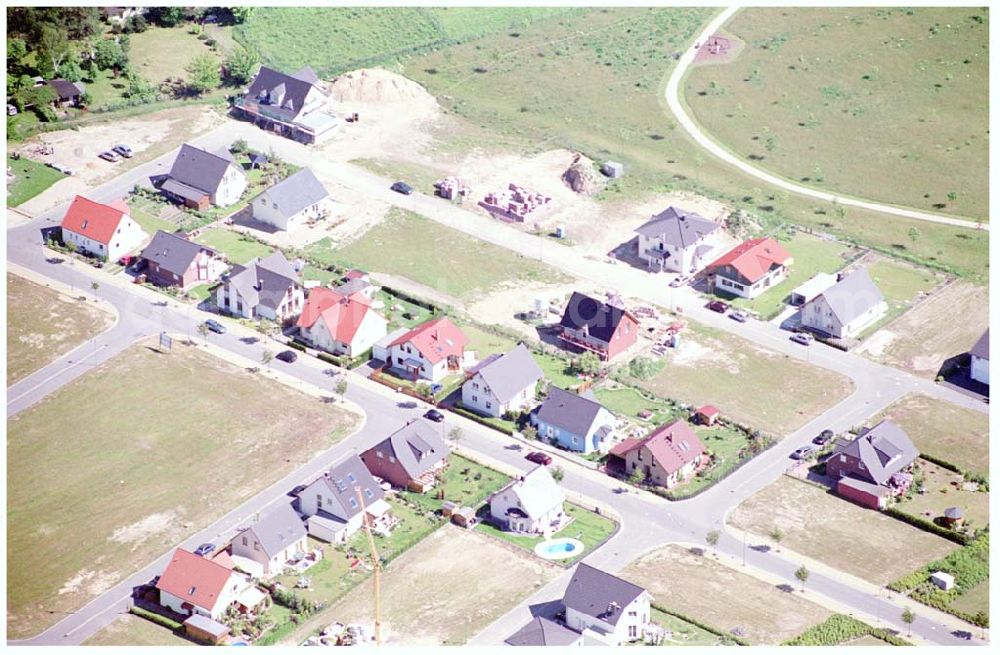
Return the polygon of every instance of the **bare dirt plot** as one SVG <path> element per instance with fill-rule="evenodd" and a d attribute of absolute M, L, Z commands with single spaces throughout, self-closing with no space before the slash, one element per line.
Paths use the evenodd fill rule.
<path fill-rule="evenodd" d="M 677 611 L 726 632 L 738 627 L 745 631 L 745 637 L 753 644 L 777 644 L 796 636 L 809 627 L 825 620 L 831 614 L 828 610 L 800 598 L 798 594 L 785 592 L 770 584 L 721 564 L 709 556 L 694 555 L 680 545 L 671 545 L 642 557 L 629 565 L 618 575 L 646 588 L 658 604 Z"/>
<path fill-rule="evenodd" d="M 37 633 L 154 557 L 344 437 L 357 423 L 356 416 L 176 342 L 172 354 L 163 355 L 140 343 L 8 421 L 8 631 L 14 639 Z"/>
<path fill-rule="evenodd" d="M 423 645 L 462 644 L 530 593 L 554 578 L 563 570 L 559 566 L 539 560 L 531 554 L 475 532 L 448 525 L 437 530 L 390 564 L 382 577 L 381 585 L 383 638 L 388 644 Z M 343 623 L 354 622 L 371 625 L 374 614 L 373 581 L 368 580 L 357 587 L 340 603 L 330 610 L 331 617 Z"/>
<path fill-rule="evenodd" d="M 905 397 L 885 410 L 878 419 L 891 419 L 903 428 L 920 451 L 943 459 L 969 471 L 988 474 L 989 462 L 989 419 L 988 414 L 960 407 L 948 402 L 921 395 L 915 394 Z"/>
<path fill-rule="evenodd" d="M 125 614 L 118 617 L 110 624 L 85 641 L 84 646 L 195 646 L 196 644 L 177 635 L 167 628 L 156 624 L 150 621 L 131 614 Z"/>
<path fill-rule="evenodd" d="M 114 318 L 101 305 L 83 301 L 15 275 L 7 273 L 7 385 L 15 383 L 45 365 L 57 359 L 75 347 L 109 328 Z"/>
<path fill-rule="evenodd" d="M 988 289 L 965 281 L 954 281 L 872 336 L 859 350 L 871 359 L 912 372 L 926 378 L 934 378 L 944 362 L 950 358 L 968 351 L 988 325 Z"/>
<path fill-rule="evenodd" d="M 956 544 L 923 531 L 873 510 L 866 509 L 833 495 L 818 487 L 783 475 L 779 480 L 743 502 L 729 516 L 729 523 L 736 528 L 744 529 L 765 539 L 776 526 L 785 534 L 779 545 L 876 584 L 886 584 L 958 548 Z"/>

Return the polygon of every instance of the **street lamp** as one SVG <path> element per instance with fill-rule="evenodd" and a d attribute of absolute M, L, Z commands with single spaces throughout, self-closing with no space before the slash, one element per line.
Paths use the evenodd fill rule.
<path fill-rule="evenodd" d="M 742 564 L 745 568 L 746 564 L 746 528 L 743 531 L 743 545 L 742 554 L 743 560 Z"/>

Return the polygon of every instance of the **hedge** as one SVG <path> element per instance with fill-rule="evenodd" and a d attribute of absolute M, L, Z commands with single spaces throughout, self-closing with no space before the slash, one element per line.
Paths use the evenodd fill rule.
<path fill-rule="evenodd" d="M 924 460 L 953 472 L 964 475 L 965 471 L 958 466 L 950 462 L 922 452 L 919 457 Z"/>
<path fill-rule="evenodd" d="M 170 618 L 134 605 L 130 607 L 129 612 L 135 615 L 146 619 L 152 622 L 175 631 L 182 630 L 183 624 Z"/>
<path fill-rule="evenodd" d="M 868 635 L 895 646 L 905 646 L 913 644 L 900 638 L 888 630 L 871 626 L 855 618 L 840 614 L 834 614 L 824 621 L 810 628 L 795 638 L 786 641 L 781 645 L 796 646 L 831 646 L 840 645 L 852 640 Z"/>
<path fill-rule="evenodd" d="M 692 491 L 675 491 L 663 489 L 655 486 L 650 487 L 648 490 L 657 495 L 673 501 L 682 500 L 694 497 L 710 489 L 720 482 L 734 473 L 748 463 L 774 446 L 777 442 L 767 437 L 761 437 L 762 439 L 769 440 L 764 447 L 755 454 L 738 460 L 733 466 L 722 474 L 709 484 Z"/>
<path fill-rule="evenodd" d="M 652 607 L 666 614 L 668 614 L 702 629 L 712 634 L 716 635 L 725 639 L 729 639 L 742 646 L 748 646 L 751 644 L 745 639 L 735 635 L 725 633 L 720 630 L 680 613 L 666 608 L 653 602 Z"/>
<path fill-rule="evenodd" d="M 433 314 L 435 314 L 439 312 L 441 308 L 430 302 L 415 297 L 407 293 L 391 287 L 381 286 L 382 290 L 388 294 L 409 303 L 426 309 Z"/>
<path fill-rule="evenodd" d="M 949 540 L 964 546 L 969 543 L 970 539 L 966 535 L 938 525 L 921 517 L 910 514 L 895 507 L 888 507 L 883 510 L 883 513 L 925 531 Z"/>
<path fill-rule="evenodd" d="M 503 427 L 490 422 L 488 419 L 462 407 L 456 406 L 448 408 L 453 412 L 483 425 L 508 435 L 509 436 L 513 435 L 514 431 L 513 429 Z"/>

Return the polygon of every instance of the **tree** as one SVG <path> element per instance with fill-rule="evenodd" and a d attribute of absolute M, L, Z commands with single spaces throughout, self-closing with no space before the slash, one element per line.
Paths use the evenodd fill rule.
<path fill-rule="evenodd" d="M 7 57 L 8 73 L 12 72 L 11 69 L 21 65 L 21 62 L 27 54 L 27 47 L 24 40 L 19 38 L 7 38 Z"/>
<path fill-rule="evenodd" d="M 656 374 L 658 367 L 655 361 L 646 357 L 637 357 L 629 363 L 629 374 L 633 377 L 640 380 L 646 380 L 652 377 Z"/>
<path fill-rule="evenodd" d="M 101 285 L 98 282 L 94 281 L 91 284 L 91 289 L 96 293 Z"/>
<path fill-rule="evenodd" d="M 221 83 L 218 64 L 216 59 L 211 54 L 205 53 L 194 58 L 189 64 L 186 69 L 190 76 L 187 85 L 190 90 L 196 94 L 199 95 L 218 87 Z"/>
<path fill-rule="evenodd" d="M 230 11 L 236 24 L 243 23 L 255 13 L 256 9 L 255 7 L 241 6 L 243 7 L 231 7 Z"/>
<path fill-rule="evenodd" d="M 229 149 L 231 153 L 239 155 L 249 153 L 249 148 L 247 143 L 245 139 L 240 138 L 232 143 Z"/>
<path fill-rule="evenodd" d="M 912 227 L 908 230 L 907 234 L 910 240 L 915 244 L 919 239 L 922 233 L 916 227 Z"/>
<path fill-rule="evenodd" d="M 776 527 L 771 530 L 769 537 L 775 542 L 776 550 L 780 552 L 780 543 L 784 535 L 783 531 L 780 528 Z"/>
<path fill-rule="evenodd" d="M 16 95 L 26 88 L 30 88 L 33 84 L 31 77 L 26 74 L 20 75 L 7 75 L 7 95 L 12 97 Z"/>
<path fill-rule="evenodd" d="M 712 547 L 714 552 L 717 552 L 716 548 L 720 537 L 720 532 L 717 530 L 710 530 L 705 537 L 706 543 Z"/>
<path fill-rule="evenodd" d="M 130 66 L 126 71 L 127 81 L 126 96 L 138 102 L 153 102 L 158 94 L 158 89 L 133 69 Z"/>
<path fill-rule="evenodd" d="M 845 216 L 846 212 L 843 206 L 839 202 L 834 201 L 833 206 L 834 204 L 834 212 L 838 219 L 843 220 Z"/>
<path fill-rule="evenodd" d="M 84 75 L 79 56 L 75 53 L 70 53 L 65 60 L 61 63 L 56 72 L 59 78 L 72 82 L 78 82 L 83 79 Z"/>
<path fill-rule="evenodd" d="M 38 65 L 44 77 L 50 77 L 57 71 L 60 65 L 67 57 L 71 51 L 65 30 L 55 25 L 48 24 L 43 27 L 37 43 Z"/>
<path fill-rule="evenodd" d="M 901 615 L 901 619 L 903 623 L 907 625 L 908 632 L 908 636 L 911 636 L 912 632 L 912 624 L 915 620 L 915 615 L 907 606 L 903 611 Z"/>
<path fill-rule="evenodd" d="M 645 480 L 645 474 L 642 469 L 636 468 L 628 477 L 628 481 L 632 484 L 638 486 L 642 484 Z"/>
<path fill-rule="evenodd" d="M 560 482 L 565 478 L 565 472 L 562 466 L 555 466 L 551 472 L 552 476 L 555 481 Z"/>
<path fill-rule="evenodd" d="M 532 425 L 528 424 L 521 429 L 521 433 L 523 437 L 527 440 L 532 441 L 538 439 L 538 432 L 536 428 Z"/>
<path fill-rule="evenodd" d="M 260 63 L 260 57 L 255 51 L 241 47 L 236 47 L 225 59 L 223 65 L 226 71 L 226 78 L 229 83 L 235 85 L 242 85 L 251 81 Z"/>
<path fill-rule="evenodd" d="M 594 375 L 599 372 L 601 365 L 600 359 L 595 353 L 588 351 L 575 359 L 573 363 L 573 369 L 585 375 Z"/>
<path fill-rule="evenodd" d="M 765 140 L 765 149 L 769 152 L 775 151 L 776 146 L 776 139 L 772 136 L 768 136 Z"/>
<path fill-rule="evenodd" d="M 342 376 L 338 381 L 335 387 L 335 391 L 338 396 L 344 397 L 348 388 L 348 383 L 346 379 Z"/>
<path fill-rule="evenodd" d="M 264 365 L 269 367 L 269 365 L 273 358 L 273 354 L 270 350 L 265 348 L 261 354 L 261 361 Z"/>
<path fill-rule="evenodd" d="M 207 325 L 203 322 L 198 324 L 197 329 L 198 332 L 205 342 L 207 344 L 208 335 L 210 331 Z"/>
<path fill-rule="evenodd" d="M 115 71 L 116 76 L 128 66 L 128 55 L 126 50 L 120 41 L 110 39 L 106 39 L 97 42 L 94 47 L 94 62 L 100 70 L 111 70 Z"/>
<path fill-rule="evenodd" d="M 127 33 L 140 33 L 146 31 L 148 28 L 148 23 L 145 17 L 140 14 L 131 16 L 127 19 L 123 27 L 124 31 Z"/>
<path fill-rule="evenodd" d="M 806 582 L 809 576 L 809 572 L 805 565 L 801 565 L 795 572 L 795 577 L 801 584 L 802 591 L 804 592 Z"/>
<path fill-rule="evenodd" d="M 955 202 L 957 199 L 958 195 L 955 191 L 951 191 L 947 193 L 947 197 L 950 202 Z"/>
<path fill-rule="evenodd" d="M 173 27 L 185 20 L 185 8 L 177 6 L 171 7 L 151 7 L 148 12 L 147 15 L 150 20 L 164 27 Z"/>

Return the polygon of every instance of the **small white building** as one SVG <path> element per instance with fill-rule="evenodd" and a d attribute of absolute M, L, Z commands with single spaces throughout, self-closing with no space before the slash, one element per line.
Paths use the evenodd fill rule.
<path fill-rule="evenodd" d="M 585 564 L 581 563 L 577 567 L 566 589 L 563 600 L 565 608 L 565 622 L 567 627 L 610 646 L 618 646 L 624 643 L 641 641 L 651 619 L 650 609 L 651 597 L 645 589 L 615 576 Z"/>
<path fill-rule="evenodd" d="M 970 369 L 970 375 L 972 379 L 983 384 L 989 385 L 989 330 L 987 329 L 970 351 L 971 360 Z"/>
<path fill-rule="evenodd" d="M 472 376 L 462 385 L 462 404 L 469 409 L 490 417 L 501 417 L 509 412 L 515 413 L 528 408 L 534 404 L 536 384 L 544 375 L 529 351 L 522 343 L 507 353 L 502 355 L 492 355 L 468 371 Z"/>
<path fill-rule="evenodd" d="M 106 261 L 115 262 L 121 257 L 138 248 L 148 236 L 136 222 L 130 218 L 128 205 L 121 199 L 107 205 L 95 202 L 78 195 L 74 199 L 63 218 L 61 225 L 61 236 L 65 245 L 73 244 L 78 251 L 88 253 Z"/>
<path fill-rule="evenodd" d="M 288 231 L 296 229 L 310 220 L 318 218 L 324 212 L 324 202 L 330 194 L 309 168 L 303 168 L 277 184 L 265 190 L 251 202 L 253 219 L 268 224 L 279 230 Z"/>
<path fill-rule="evenodd" d="M 565 494 L 544 465 L 539 465 L 521 477 L 512 481 L 491 496 L 489 501 L 491 518 L 506 530 L 520 533 L 539 534 L 557 531 L 564 525 L 567 518 L 564 510 Z"/>
<path fill-rule="evenodd" d="M 802 306 L 800 313 L 800 321 L 803 326 L 839 339 L 853 338 L 875 323 L 884 316 L 887 310 L 887 305 L 881 292 L 871 279 L 865 269 L 859 269 L 843 277 L 835 284 Z"/>
<path fill-rule="evenodd" d="M 953 576 L 947 573 L 940 571 L 936 571 L 931 574 L 930 579 L 935 586 L 944 591 L 948 591 L 954 588 L 955 584 L 955 580 Z"/>

